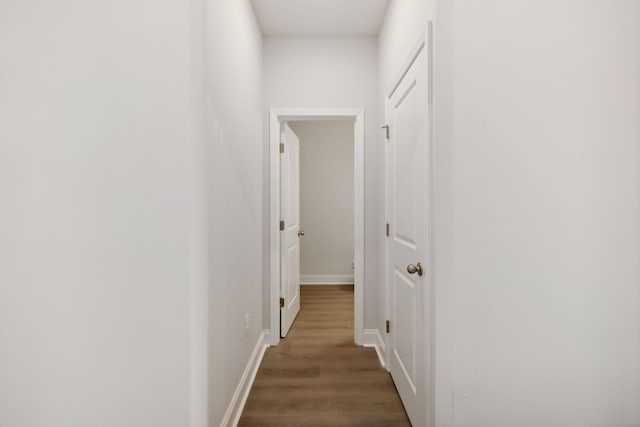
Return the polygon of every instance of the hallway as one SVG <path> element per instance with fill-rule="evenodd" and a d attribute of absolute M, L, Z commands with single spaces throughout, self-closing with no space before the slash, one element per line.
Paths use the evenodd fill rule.
<path fill-rule="evenodd" d="M 425 427 L 640 427 L 640 0 L 61 0 L 0 0 L 0 427 L 93 427 L 404 426 Z M 344 132 L 303 129 L 299 152 L 282 136 L 285 123 L 297 128 L 340 120 Z M 284 179 L 303 171 L 315 171 L 314 181 L 339 185 L 336 189 L 304 189 L 304 180 Z M 308 251 L 313 242 L 338 236 L 343 248 Z M 328 265 L 307 268 L 299 255 L 305 251 Z M 340 213 L 354 223 L 347 229 L 332 215 Z M 315 219 L 328 220 L 327 230 L 316 227 Z"/>
<path fill-rule="evenodd" d="M 410 425 L 390 376 L 381 366 L 374 349 L 355 346 L 353 339 L 353 285 L 336 286 L 302 286 L 301 291 L 301 309 L 287 338 L 281 340 L 279 345 L 267 349 L 249 396 L 239 426 L 405 426 Z"/>

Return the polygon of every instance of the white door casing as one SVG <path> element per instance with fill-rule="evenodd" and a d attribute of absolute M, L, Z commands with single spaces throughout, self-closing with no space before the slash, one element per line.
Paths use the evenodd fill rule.
<path fill-rule="evenodd" d="M 281 218 L 284 224 L 284 228 L 281 232 L 280 259 L 280 297 L 284 299 L 284 303 L 280 311 L 280 336 L 285 338 L 300 308 L 300 181 L 300 143 L 298 138 L 285 122 L 281 136 L 281 144 L 284 144 L 280 154 Z"/>
<path fill-rule="evenodd" d="M 429 54 L 423 43 L 392 91 L 387 103 L 387 115 L 390 132 L 387 153 L 388 180 L 387 187 L 387 213 L 390 226 L 388 241 L 388 262 L 387 271 L 390 324 L 388 340 L 388 358 L 390 371 L 411 422 L 415 426 L 431 426 L 431 311 L 430 248 L 430 148 L 431 122 L 430 117 Z M 409 272 L 410 266 L 422 268 L 423 274 Z"/>
<path fill-rule="evenodd" d="M 360 108 L 271 108 L 270 113 L 269 140 L 269 198 L 270 202 L 269 217 L 269 291 L 266 296 L 269 308 L 269 329 L 267 333 L 267 342 L 271 345 L 277 345 L 281 337 L 280 331 L 281 315 L 279 305 L 279 300 L 281 293 L 281 233 L 279 223 L 281 219 L 280 184 L 281 172 L 279 147 L 282 131 L 282 124 L 288 121 L 349 119 L 354 120 L 354 150 L 355 207 L 354 254 L 355 258 L 354 281 L 354 342 L 359 345 L 364 345 L 364 271 L 365 267 L 364 254 L 364 179 L 365 111 Z"/>

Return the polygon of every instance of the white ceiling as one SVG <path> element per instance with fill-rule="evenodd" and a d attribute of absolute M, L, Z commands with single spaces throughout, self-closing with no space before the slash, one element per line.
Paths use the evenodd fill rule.
<path fill-rule="evenodd" d="M 264 36 L 295 36 L 304 37 L 319 36 L 323 37 L 338 36 L 376 36 L 380 29 L 387 6 L 389 0 L 252 0 L 255 12 L 261 27 Z"/>

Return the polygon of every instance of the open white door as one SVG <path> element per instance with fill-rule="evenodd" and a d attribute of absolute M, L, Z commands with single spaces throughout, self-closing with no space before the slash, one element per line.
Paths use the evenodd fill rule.
<path fill-rule="evenodd" d="M 430 147 L 430 133 L 427 55 L 426 49 L 422 49 L 388 100 L 387 107 L 390 130 L 388 153 L 389 192 L 388 196 L 389 234 L 389 283 L 390 313 L 389 344 L 390 348 L 389 369 L 409 417 L 414 426 L 427 426 L 431 391 L 427 389 L 427 370 L 429 366 L 430 320 L 429 305 L 425 304 L 425 297 L 430 297 L 429 251 Z"/>
<path fill-rule="evenodd" d="M 300 173 L 299 166 L 300 162 L 299 149 L 300 145 L 299 139 L 285 123 L 281 134 L 280 163 L 280 182 L 281 188 L 280 195 L 281 229 L 280 262 L 280 303 L 281 309 L 280 324 L 281 338 L 286 336 L 300 308 L 300 194 L 299 185 Z"/>

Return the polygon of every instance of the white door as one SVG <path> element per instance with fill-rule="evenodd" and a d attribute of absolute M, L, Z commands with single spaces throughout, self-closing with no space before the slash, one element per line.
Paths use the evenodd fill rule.
<path fill-rule="evenodd" d="M 300 198 L 299 181 L 300 177 L 299 164 L 299 139 L 285 123 L 281 134 L 280 177 L 281 221 L 280 225 L 281 241 L 280 267 L 281 275 L 280 282 L 281 328 L 281 338 L 286 336 L 300 308 Z"/>
<path fill-rule="evenodd" d="M 412 424 L 417 427 L 427 426 L 431 392 L 427 388 L 427 370 L 430 365 L 428 347 L 430 340 L 430 303 L 425 303 L 425 297 L 430 298 L 429 250 L 430 148 L 430 133 L 427 52 L 423 49 L 389 99 L 387 105 L 390 134 L 388 145 L 388 217 L 390 225 L 388 270 L 390 309 L 389 343 L 390 347 L 389 366 L 391 374 Z"/>

